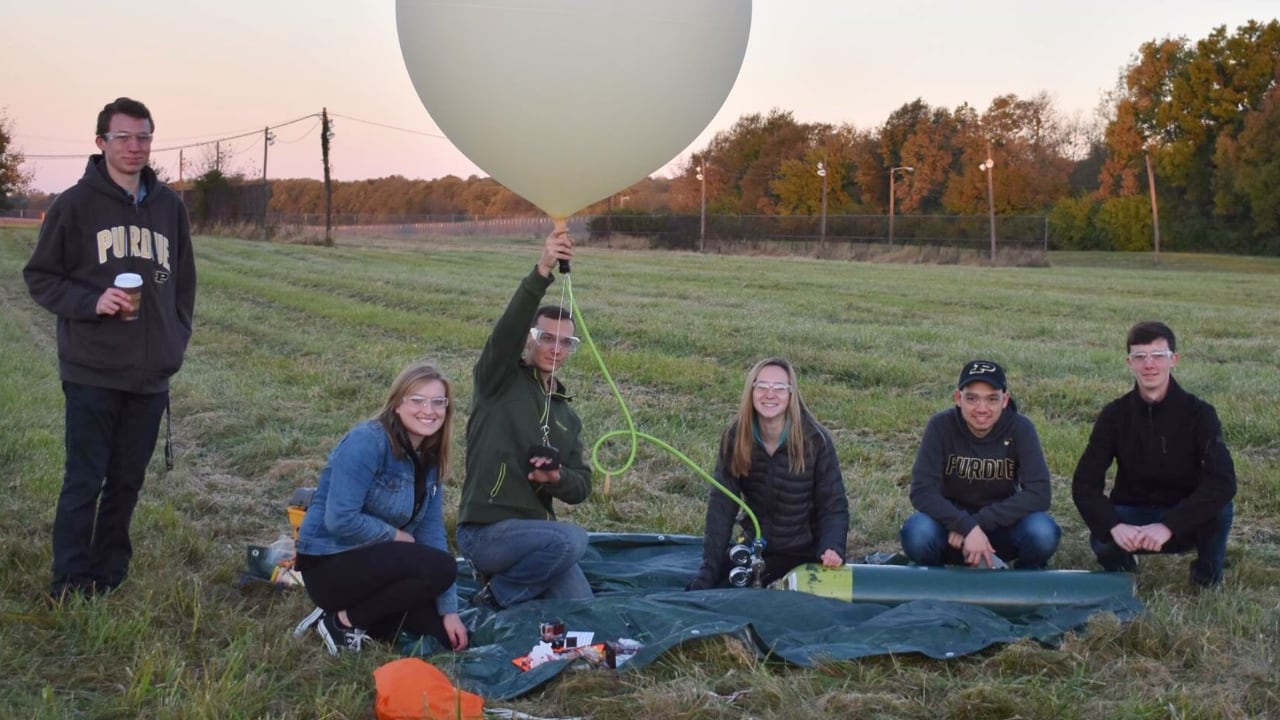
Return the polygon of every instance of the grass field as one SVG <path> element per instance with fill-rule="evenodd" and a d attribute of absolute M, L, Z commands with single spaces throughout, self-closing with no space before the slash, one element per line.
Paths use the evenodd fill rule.
<path fill-rule="evenodd" d="M 1084 530 L 1069 497 L 1069 478 L 1098 409 L 1130 386 L 1123 362 L 1124 331 L 1137 319 L 1164 318 L 1179 334 L 1179 382 L 1217 406 L 1241 479 L 1225 586 L 1205 594 L 1188 586 L 1186 558 L 1144 558 L 1138 589 L 1148 613 L 1125 626 L 1102 617 L 1055 649 L 1022 642 L 947 662 L 896 655 L 805 670 L 759 660 L 729 639 L 683 647 L 638 673 L 573 673 L 508 706 L 541 717 L 652 718 L 1280 718 L 1280 261 L 1166 254 L 1157 268 L 1146 255 L 1052 255 L 1049 268 L 896 265 L 586 249 L 575 259 L 573 286 L 581 311 L 641 429 L 664 439 L 709 468 L 717 437 L 734 410 L 745 369 L 762 355 L 785 354 L 797 364 L 806 401 L 837 439 L 852 512 L 849 557 L 897 549 L 896 529 L 910 512 L 906 492 L 917 437 L 929 414 L 947 405 L 958 368 L 976 355 L 1003 362 L 1019 405 L 1037 424 L 1055 480 L 1053 513 L 1065 529 L 1056 568 L 1092 568 Z M 0 718 L 372 718 L 372 670 L 394 656 L 383 647 L 331 660 L 314 637 L 297 643 L 287 631 L 310 608 L 304 595 L 237 591 L 246 543 L 269 542 L 287 528 L 283 503 L 295 486 L 313 484 L 330 448 L 352 424 L 375 411 L 392 376 L 410 359 L 429 355 L 452 377 L 466 418 L 471 363 L 514 286 L 536 257 L 536 240 L 323 248 L 197 237 L 200 280 L 195 337 L 172 394 L 177 468 L 162 475 L 158 452 L 134 524 L 135 558 L 130 581 L 104 601 L 45 607 L 52 511 L 62 477 L 62 409 L 51 315 L 31 302 L 20 274 L 36 238 L 34 228 L 0 230 Z M 672 458 L 643 446 L 636 467 L 612 479 L 612 489 L 561 515 L 590 529 L 700 533 L 707 488 Z M 580 352 L 563 376 L 585 421 L 587 443 L 624 423 L 589 352 Z M 447 501 L 451 525 L 460 477 Z"/>

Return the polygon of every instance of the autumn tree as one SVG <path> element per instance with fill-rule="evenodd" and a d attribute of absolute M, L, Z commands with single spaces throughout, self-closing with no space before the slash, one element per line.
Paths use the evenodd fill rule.
<path fill-rule="evenodd" d="M 12 147 L 12 138 L 11 123 L 5 114 L 0 113 L 0 209 L 7 208 L 10 196 L 24 191 L 29 181 L 29 175 L 23 172 L 21 167 L 24 160 L 23 154 Z"/>
<path fill-rule="evenodd" d="M 1280 235 L 1280 85 L 1272 89 L 1256 112 L 1250 113 L 1237 140 L 1230 143 L 1221 143 L 1215 161 L 1221 169 L 1219 196 L 1230 193 L 1252 218 L 1254 236 L 1258 238 L 1272 238 L 1269 250 L 1273 253 L 1280 251 L 1280 243 L 1274 239 Z"/>
<path fill-rule="evenodd" d="M 1264 23 L 1249 21 L 1230 35 L 1223 25 L 1195 44 L 1184 38 L 1146 42 L 1123 73 L 1115 95 L 1114 110 L 1106 131 L 1107 157 L 1100 176 L 1099 193 L 1104 198 L 1126 197 L 1146 190 L 1145 162 L 1149 157 L 1163 207 L 1168 209 L 1183 244 L 1196 247 L 1223 247 L 1223 238 L 1258 221 L 1252 215 L 1255 198 L 1242 190 L 1239 180 L 1251 173 L 1240 165 L 1247 161 L 1264 168 L 1267 148 L 1256 148 L 1251 145 L 1268 134 L 1259 128 L 1244 138 L 1245 127 L 1263 128 L 1268 94 L 1276 85 L 1280 64 L 1280 20 Z"/>

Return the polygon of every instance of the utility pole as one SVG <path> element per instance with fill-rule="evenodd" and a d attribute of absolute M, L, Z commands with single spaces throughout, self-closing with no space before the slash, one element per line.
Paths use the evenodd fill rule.
<path fill-rule="evenodd" d="M 323 176 L 325 192 L 325 232 L 324 243 L 327 247 L 333 245 L 332 233 L 331 206 L 332 191 L 329 159 L 330 151 L 330 139 L 332 134 L 326 108 L 322 108 L 322 128 L 321 137 L 323 168 Z"/>
<path fill-rule="evenodd" d="M 996 262 L 997 249 L 995 216 L 994 212 L 993 189 L 992 171 L 994 164 L 991 155 L 991 148 L 989 140 L 987 146 L 987 160 L 979 167 L 986 172 L 989 213 L 990 241 L 990 261 L 993 267 Z"/>
<path fill-rule="evenodd" d="M 826 217 L 827 213 L 828 173 L 826 163 L 824 157 L 824 161 L 818 163 L 817 174 L 821 177 L 822 185 L 820 229 L 817 255 L 821 257 L 824 249 L 826 234 Z"/>
<path fill-rule="evenodd" d="M 221 165 L 222 157 L 220 147 L 220 140 L 215 142 L 215 168 L 220 174 L 221 170 Z"/>
<path fill-rule="evenodd" d="M 1149 152 L 1144 153 L 1147 174 L 1148 178 L 1154 235 L 1154 264 L 1159 265 L 1160 243 L 1160 232 L 1158 218 L 1158 212 L 1155 180 Z"/>
<path fill-rule="evenodd" d="M 178 169 L 179 175 L 178 181 L 181 186 L 183 184 L 184 172 L 184 150 L 180 148 L 179 153 Z"/>
<path fill-rule="evenodd" d="M 268 148 L 274 141 L 274 136 L 271 132 L 269 126 L 264 127 L 262 181 L 262 217 L 263 241 L 269 240 L 268 222 L 267 220 L 270 197 L 270 189 L 267 180 Z"/>
<path fill-rule="evenodd" d="M 701 186 L 700 223 L 700 232 L 698 249 L 699 253 L 703 253 L 705 249 L 706 201 L 706 177 L 709 167 L 704 158 L 701 164 L 697 166 L 697 177 Z"/>
<path fill-rule="evenodd" d="M 890 179 L 889 202 L 888 235 L 888 245 L 892 247 L 894 240 L 895 196 L 896 198 L 895 183 L 895 173 L 900 170 L 904 170 L 908 172 L 914 172 L 914 166 L 897 166 L 890 169 L 889 173 Z"/>

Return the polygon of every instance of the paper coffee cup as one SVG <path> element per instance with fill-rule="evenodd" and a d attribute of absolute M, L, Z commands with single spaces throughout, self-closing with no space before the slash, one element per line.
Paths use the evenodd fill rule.
<path fill-rule="evenodd" d="M 135 273 L 121 273 L 116 276 L 114 286 L 122 290 L 129 295 L 131 303 L 130 307 L 123 309 L 119 312 L 120 318 L 125 321 L 135 321 L 139 316 L 142 295 L 142 277 Z"/>

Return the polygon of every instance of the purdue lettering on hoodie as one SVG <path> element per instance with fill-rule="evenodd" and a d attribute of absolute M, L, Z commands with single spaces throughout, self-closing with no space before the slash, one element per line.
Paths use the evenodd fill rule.
<path fill-rule="evenodd" d="M 187 210 L 175 192 L 159 181 L 151 167 L 143 168 L 141 182 L 146 192 L 138 203 L 107 175 L 103 155 L 93 155 L 78 183 L 54 199 L 40 230 L 37 245 L 23 272 L 31 297 L 57 316 L 58 357 L 62 381 L 139 393 L 153 393 L 167 391 L 169 378 L 180 369 L 192 329 L 196 276 Z M 135 272 L 143 277 L 141 314 L 137 321 L 125 322 L 114 316 L 98 316 L 95 303 L 119 273 Z"/>
<path fill-rule="evenodd" d="M 912 471 L 910 498 L 914 507 L 934 519 L 950 531 L 966 535 L 977 525 L 986 531 L 1015 524 L 1030 513 L 1049 510 L 1051 495 L 1050 475 L 1034 424 L 1018 411 L 1012 398 L 992 430 L 982 438 L 976 437 L 968 428 L 958 407 L 937 413 L 927 424 Z"/>

